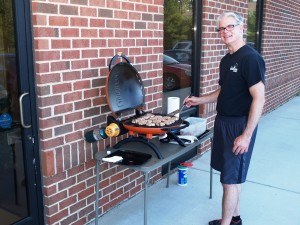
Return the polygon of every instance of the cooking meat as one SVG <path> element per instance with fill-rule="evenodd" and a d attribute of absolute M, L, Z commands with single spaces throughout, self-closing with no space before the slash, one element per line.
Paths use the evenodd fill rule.
<path fill-rule="evenodd" d="M 148 113 L 144 115 L 137 118 L 132 119 L 131 123 L 132 122 L 134 124 L 150 126 L 157 126 L 161 127 L 172 124 L 178 120 L 179 120 L 179 118 L 175 116 L 167 116 L 157 115 L 150 113 Z"/>

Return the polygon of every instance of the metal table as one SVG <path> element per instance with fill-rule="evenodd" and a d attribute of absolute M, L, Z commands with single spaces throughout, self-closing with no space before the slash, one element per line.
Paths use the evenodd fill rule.
<path fill-rule="evenodd" d="M 125 145 L 118 149 L 110 148 L 105 150 L 112 152 L 122 149 L 131 150 L 133 151 L 147 153 L 152 155 L 152 158 L 145 163 L 141 165 L 137 166 L 133 166 L 121 165 L 120 166 L 142 172 L 144 176 L 144 225 L 147 225 L 147 193 L 149 178 L 149 173 L 163 165 L 168 164 L 167 183 L 167 188 L 169 185 L 169 178 L 171 165 L 171 161 L 185 154 L 209 139 L 210 139 L 212 144 L 213 134 L 213 130 L 208 130 L 198 138 L 198 140 L 191 144 L 189 144 L 185 147 L 175 144 L 166 143 L 162 143 L 156 138 L 150 141 L 157 146 L 161 153 L 163 157 L 162 159 L 158 159 L 156 154 L 146 145 L 142 143 L 133 142 L 129 142 Z M 100 164 L 103 158 L 107 156 L 107 151 L 103 151 L 95 154 L 96 164 L 96 186 L 95 215 L 95 225 L 98 225 L 99 213 L 98 214 L 99 206 L 99 193 L 100 171 Z M 212 168 L 210 168 L 210 198 L 212 198 Z"/>

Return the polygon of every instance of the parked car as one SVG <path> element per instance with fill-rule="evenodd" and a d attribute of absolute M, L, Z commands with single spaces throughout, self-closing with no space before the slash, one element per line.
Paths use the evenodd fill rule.
<path fill-rule="evenodd" d="M 181 63 L 186 64 L 191 64 L 192 60 L 192 54 L 191 50 L 177 49 L 173 49 L 169 50 L 165 50 L 164 53 L 164 54 L 169 56 Z"/>
<path fill-rule="evenodd" d="M 164 53 L 175 59 L 181 63 L 191 64 L 192 56 L 192 41 L 179 41 L 178 43 L 177 41 L 171 50 L 166 50 Z"/>
<path fill-rule="evenodd" d="M 191 65 L 187 64 L 183 64 L 181 63 L 169 56 L 164 54 L 163 57 L 163 91 L 168 91 L 175 90 L 181 88 L 190 87 L 191 85 Z"/>
<path fill-rule="evenodd" d="M 176 43 L 173 47 L 172 49 L 177 50 L 191 50 L 192 48 L 192 41 L 184 41 L 182 42 L 176 42 Z"/>

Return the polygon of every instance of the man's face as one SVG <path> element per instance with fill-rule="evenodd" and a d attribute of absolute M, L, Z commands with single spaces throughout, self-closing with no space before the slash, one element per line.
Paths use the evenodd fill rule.
<path fill-rule="evenodd" d="M 231 17 L 225 17 L 221 19 L 219 23 L 219 28 L 224 28 L 219 31 L 219 32 L 221 39 L 226 45 L 231 44 L 233 44 L 243 40 L 243 26 L 241 25 L 237 25 L 235 18 Z"/>

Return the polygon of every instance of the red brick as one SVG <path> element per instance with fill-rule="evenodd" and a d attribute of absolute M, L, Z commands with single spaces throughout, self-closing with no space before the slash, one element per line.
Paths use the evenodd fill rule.
<path fill-rule="evenodd" d="M 67 81 L 76 80 L 80 79 L 80 72 L 78 71 L 71 71 L 69 72 L 64 72 L 63 75 L 63 81 Z"/>
<path fill-rule="evenodd" d="M 55 71 L 66 70 L 70 69 L 70 63 L 67 61 L 59 61 L 57 62 L 53 62 L 49 65 L 51 65 L 51 71 L 53 72 Z"/>
<path fill-rule="evenodd" d="M 65 103 L 70 102 L 72 102 L 77 101 L 82 99 L 82 92 L 78 91 L 76 92 L 75 92 L 68 94 L 64 95 L 64 101 Z"/>
<path fill-rule="evenodd" d="M 94 188 L 92 187 L 90 187 L 84 190 L 78 194 L 78 200 L 81 200 L 86 198 L 94 193 Z"/>
<path fill-rule="evenodd" d="M 48 37 L 46 38 L 53 37 L 57 37 L 58 35 L 58 30 L 55 28 L 38 27 L 35 27 L 33 30 L 35 37 Z"/>
<path fill-rule="evenodd" d="M 55 152 L 55 156 L 56 168 L 56 173 L 60 173 L 63 172 L 63 157 L 62 148 L 60 147 L 58 148 L 56 148 L 54 152 Z M 55 136 L 59 136 L 56 133 L 58 132 L 54 131 L 55 135 Z"/>
<path fill-rule="evenodd" d="M 65 199 L 63 199 L 63 200 L 59 202 L 59 210 L 62 210 L 69 207 L 77 202 L 77 197 L 74 195 L 69 197 Z"/>
<path fill-rule="evenodd" d="M 85 119 L 87 120 L 79 121 L 74 123 L 74 128 L 75 130 L 79 130 L 83 129 L 87 127 L 90 127 L 91 125 L 90 121 L 89 119 Z"/>
<path fill-rule="evenodd" d="M 64 138 L 62 137 L 57 137 L 53 139 L 41 140 L 40 141 L 41 148 L 42 148 L 46 150 L 51 149 L 55 147 L 63 145 L 64 141 Z M 47 162 L 48 164 L 48 161 Z"/>
<path fill-rule="evenodd" d="M 40 98 L 38 102 L 39 102 L 40 106 L 44 107 L 45 106 L 49 106 L 53 105 L 60 104 L 62 103 L 62 99 L 61 96 L 57 95 L 56 96 L 44 97 Z"/>
<path fill-rule="evenodd" d="M 42 172 L 43 176 L 50 176 L 54 175 L 55 171 L 54 164 L 54 152 L 52 151 L 46 151 L 48 152 L 43 151 L 42 153 L 41 151 L 42 165 Z"/>
<path fill-rule="evenodd" d="M 54 224 L 60 220 L 66 217 L 67 217 L 68 213 L 68 209 L 67 209 L 60 211 L 56 214 L 55 214 L 50 217 L 46 217 L 46 220 L 47 224 Z"/>
<path fill-rule="evenodd" d="M 105 19 L 90 19 L 90 27 L 105 27 Z"/>
<path fill-rule="evenodd" d="M 72 91 L 72 87 L 70 83 L 63 83 L 59 84 L 56 84 L 52 86 L 52 93 L 55 94 L 66 92 L 68 92 Z"/>
<path fill-rule="evenodd" d="M 89 63 L 87 59 L 83 60 L 79 60 L 73 61 L 71 63 L 71 69 L 73 70 L 85 68 L 88 68 L 88 65 Z"/>
<path fill-rule="evenodd" d="M 107 19 L 106 22 L 106 26 L 109 28 L 120 28 L 120 23 L 121 25 L 120 21 L 116 20 L 111 20 Z"/>
<path fill-rule="evenodd" d="M 50 71 L 50 69 L 49 62 L 44 63 L 36 62 L 35 66 L 37 74 L 38 73 L 46 73 Z"/>
<path fill-rule="evenodd" d="M 51 207 L 45 206 L 45 214 L 48 215 L 52 215 L 57 213 L 58 211 L 58 204 L 54 204 L 56 205 L 49 206 Z"/>
<path fill-rule="evenodd" d="M 75 113 L 70 113 L 66 115 L 65 116 L 65 122 L 68 123 L 73 121 L 77 121 L 82 119 L 82 112 L 73 112 Z"/>
<path fill-rule="evenodd" d="M 94 170 L 90 169 L 85 171 L 84 172 L 77 175 L 77 181 L 80 182 L 86 180 L 87 178 L 92 176 L 93 175 L 93 171 Z"/>
<path fill-rule="evenodd" d="M 76 4 L 86 6 L 88 5 L 88 0 L 71 0 L 71 4 Z"/>
<path fill-rule="evenodd" d="M 90 5 L 92 6 L 101 7 L 102 8 L 106 6 L 106 1 L 104 0 L 90 0 Z"/>
<path fill-rule="evenodd" d="M 44 15 L 34 15 L 32 18 L 34 24 L 37 25 L 42 26 L 46 26 L 47 24 L 47 17 Z"/>
<path fill-rule="evenodd" d="M 80 7 L 80 16 L 96 17 L 97 15 L 97 9 L 93 8 L 84 7 Z"/>
<path fill-rule="evenodd" d="M 62 16 L 49 16 L 49 25 L 52 26 L 67 26 L 69 25 L 69 21 L 68 17 Z"/>
<path fill-rule="evenodd" d="M 74 213 L 76 214 L 73 214 L 63 219 L 60 223 L 62 225 L 68 225 L 72 224 L 73 225 L 76 220 L 77 222 L 78 218 L 78 214 Z"/>
<path fill-rule="evenodd" d="M 62 125 L 58 127 L 54 128 L 54 132 L 55 136 L 59 136 L 65 134 L 67 134 L 73 131 L 73 125 L 71 124 L 65 124 L 67 125 Z"/>
<path fill-rule="evenodd" d="M 32 4 L 33 11 L 35 12 L 49 14 L 57 14 L 58 12 L 58 6 L 53 4 L 42 3 L 38 3 L 34 2 Z"/>
<path fill-rule="evenodd" d="M 34 39 L 34 44 L 36 48 L 37 49 L 41 50 L 45 50 L 49 49 L 49 40 L 40 39 L 36 39 L 35 41 Z"/>
<path fill-rule="evenodd" d="M 51 45 L 52 49 L 65 49 L 63 50 L 71 48 L 71 44 L 70 40 L 51 40 Z"/>
<path fill-rule="evenodd" d="M 85 100 L 81 101 L 79 101 L 75 102 L 75 109 L 78 110 L 86 108 L 90 108 L 92 106 L 91 101 L 91 100 L 85 98 Z"/>
<path fill-rule="evenodd" d="M 82 183 L 77 183 L 77 184 L 71 187 L 70 187 L 69 191 L 69 195 L 73 195 L 77 194 L 81 191 L 87 188 L 86 187 L 86 186 L 84 182 L 80 182 Z"/>
<path fill-rule="evenodd" d="M 59 13 L 65 15 L 78 15 L 79 9 L 78 7 L 65 5 L 60 5 L 59 8 Z"/>
<path fill-rule="evenodd" d="M 90 47 L 90 41 L 87 39 L 76 39 L 72 41 L 72 44 L 73 48 L 86 48 Z"/>
<path fill-rule="evenodd" d="M 87 27 L 88 25 L 88 19 L 86 18 L 79 18 L 75 17 L 77 18 L 71 18 L 71 26 L 78 27 Z"/>
<path fill-rule="evenodd" d="M 51 196 L 52 197 L 46 197 L 45 199 L 45 203 L 46 201 L 47 205 L 51 205 L 66 198 L 67 196 L 67 191 L 64 191 L 60 192 L 56 194 Z"/>
<path fill-rule="evenodd" d="M 81 209 L 85 207 L 86 207 L 87 203 L 86 205 L 86 201 L 84 198 L 83 200 L 79 201 L 81 200 L 78 201 L 78 199 L 75 205 L 74 203 L 70 208 L 70 212 L 73 213 L 77 212 Z"/>
<path fill-rule="evenodd" d="M 72 133 L 69 134 L 66 134 L 65 139 L 66 143 L 68 143 L 72 142 L 77 141 L 83 138 L 82 132 L 80 131 Z"/>
<path fill-rule="evenodd" d="M 98 89 L 90 89 L 92 90 L 88 90 L 84 91 L 84 96 L 85 100 L 86 98 L 90 98 L 99 97 L 100 95 L 100 90 Z"/>
<path fill-rule="evenodd" d="M 79 37 L 79 29 L 77 28 L 62 28 L 64 29 L 60 29 L 61 33 L 61 36 L 64 37 Z"/>
<path fill-rule="evenodd" d="M 54 111 L 55 115 L 61 114 L 64 113 L 71 112 L 75 109 L 73 109 L 73 104 L 69 103 L 70 104 L 66 104 L 58 105 L 54 107 Z"/>

